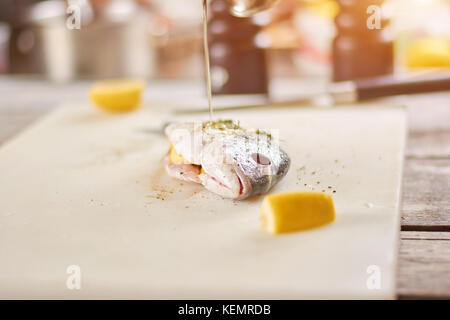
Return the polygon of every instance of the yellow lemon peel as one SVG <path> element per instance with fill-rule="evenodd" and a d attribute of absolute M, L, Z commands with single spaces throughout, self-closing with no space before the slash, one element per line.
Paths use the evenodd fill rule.
<path fill-rule="evenodd" d="M 335 211 L 332 197 L 328 194 L 317 192 L 289 192 L 270 195 L 265 197 L 260 212 L 260 219 L 264 230 L 272 234 L 277 234 L 312 229 L 329 223 L 335 221 Z"/>
<path fill-rule="evenodd" d="M 134 80 L 107 80 L 105 81 L 101 81 L 93 85 L 89 93 L 90 100 L 97 106 L 104 110 L 111 112 L 121 112 L 132 111 L 139 107 L 143 90 L 145 86 L 142 81 Z"/>

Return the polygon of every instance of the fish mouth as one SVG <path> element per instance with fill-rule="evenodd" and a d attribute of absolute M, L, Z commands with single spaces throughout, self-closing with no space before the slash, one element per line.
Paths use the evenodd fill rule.
<path fill-rule="evenodd" d="M 202 173 L 199 177 L 203 186 L 210 191 L 219 195 L 225 198 L 229 198 L 238 200 L 246 198 L 250 192 L 251 186 L 246 177 L 238 170 L 240 169 L 233 168 L 231 174 L 233 178 L 223 180 L 214 175 L 209 174 L 208 172 Z"/>
<path fill-rule="evenodd" d="M 213 176 L 209 175 L 206 173 L 202 175 L 207 175 L 209 179 L 210 179 L 214 180 L 217 184 L 231 191 L 232 189 L 231 187 L 224 183 L 220 180 Z M 238 175 L 239 187 L 239 195 L 241 195 L 243 191 L 244 187 L 242 180 Z"/>
<path fill-rule="evenodd" d="M 202 166 L 186 162 L 175 162 L 171 161 L 169 153 L 165 159 L 165 169 L 169 176 L 181 180 L 202 184 L 205 188 L 226 198 L 239 199 L 246 198 L 251 189 L 251 185 L 243 172 L 236 166 L 230 174 L 236 178 L 229 181 L 229 183 L 203 170 Z"/>

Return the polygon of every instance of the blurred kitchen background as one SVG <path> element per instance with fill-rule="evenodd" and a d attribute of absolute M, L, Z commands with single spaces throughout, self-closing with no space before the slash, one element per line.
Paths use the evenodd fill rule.
<path fill-rule="evenodd" d="M 399 73 L 434 68 L 450 68 L 450 0 L 281 0 L 277 6 L 249 19 L 235 18 L 228 14 L 224 0 L 212 0 L 211 5 L 209 26 L 213 83 L 216 93 L 259 93 L 265 91 L 266 80 L 278 78 L 304 78 L 319 77 L 325 79 L 343 80 L 392 73 Z M 0 0 L 0 74 L 31 75 L 44 76 L 53 82 L 68 82 L 79 79 L 100 79 L 116 77 L 134 77 L 150 79 L 198 79 L 204 76 L 201 24 L 203 0 Z M 382 30 L 370 30 L 364 26 L 369 15 L 366 11 L 369 4 L 382 4 Z M 72 13 L 68 9 L 72 4 L 80 8 L 81 29 L 69 29 L 66 24 Z M 256 79 L 261 83 L 246 88 L 245 84 Z M 242 84 L 232 86 L 239 78 Z"/>

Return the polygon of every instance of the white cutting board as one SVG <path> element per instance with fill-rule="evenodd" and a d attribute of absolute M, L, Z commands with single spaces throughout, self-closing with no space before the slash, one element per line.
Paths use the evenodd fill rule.
<path fill-rule="evenodd" d="M 236 111 L 219 114 L 221 118 L 235 117 L 243 126 L 280 130 L 282 146 L 292 159 L 291 171 L 271 192 L 315 189 L 332 193 L 338 217 L 333 224 L 310 231 L 277 236 L 263 233 L 258 219 L 262 196 L 240 202 L 222 199 L 197 185 L 177 181 L 166 176 L 161 163 L 169 145 L 163 136 L 140 133 L 141 128 L 156 127 L 168 119 L 147 108 L 127 115 L 108 115 L 87 106 L 67 106 L 56 111 L 0 149 L 0 298 L 236 298 L 395 298 L 396 259 L 398 247 L 400 190 L 406 129 L 405 112 L 399 108 L 286 109 L 267 111 Z M 70 290 L 65 286 L 69 275 L 66 271 L 73 264 L 81 269 L 81 290 Z M 376 286 L 367 286 L 368 281 Z"/>

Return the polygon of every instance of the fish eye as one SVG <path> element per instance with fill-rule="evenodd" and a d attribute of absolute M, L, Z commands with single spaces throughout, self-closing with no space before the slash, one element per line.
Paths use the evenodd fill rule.
<path fill-rule="evenodd" d="M 252 160 L 256 163 L 260 165 L 270 165 L 271 163 L 271 162 L 268 158 L 263 155 L 259 153 L 253 153 L 251 156 Z"/>

